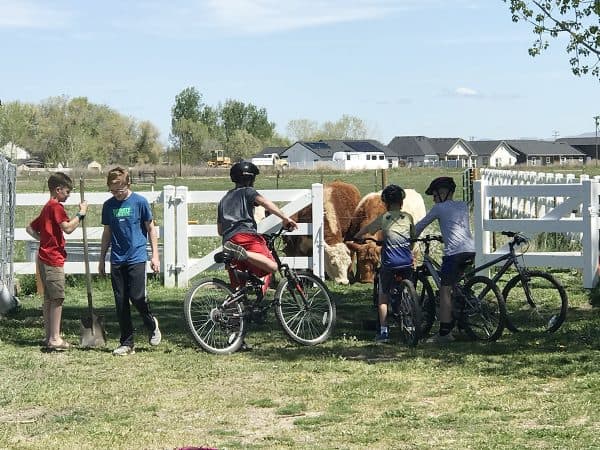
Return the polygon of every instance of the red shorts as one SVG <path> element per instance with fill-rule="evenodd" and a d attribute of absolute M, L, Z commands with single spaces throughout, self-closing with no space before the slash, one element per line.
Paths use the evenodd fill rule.
<path fill-rule="evenodd" d="M 238 233 L 231 238 L 230 241 L 245 248 L 248 251 L 258 253 L 264 255 L 274 262 L 274 259 L 263 236 L 261 235 L 250 233 Z M 236 269 L 242 271 L 248 271 L 261 278 L 271 274 L 270 273 L 256 268 L 245 261 L 236 261 L 235 264 Z M 229 274 L 230 280 L 232 287 L 238 287 L 234 276 L 230 269 Z M 271 277 L 265 280 L 265 286 L 268 286 Z"/>

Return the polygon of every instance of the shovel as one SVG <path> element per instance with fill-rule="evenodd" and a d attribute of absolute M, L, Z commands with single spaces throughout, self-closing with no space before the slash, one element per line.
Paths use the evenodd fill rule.
<path fill-rule="evenodd" d="M 80 347 L 101 347 L 106 345 L 106 334 L 103 325 L 102 317 L 97 316 L 93 310 L 92 298 L 91 275 L 89 265 L 89 258 L 86 223 L 85 219 L 81 222 L 82 229 L 85 272 L 88 307 L 88 315 L 81 318 L 81 324 Z M 82 176 L 80 179 L 80 191 L 81 201 L 84 202 L 84 180 Z"/>

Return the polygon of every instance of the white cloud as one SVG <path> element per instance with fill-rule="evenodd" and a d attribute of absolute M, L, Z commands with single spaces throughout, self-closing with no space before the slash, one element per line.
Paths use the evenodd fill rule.
<path fill-rule="evenodd" d="M 301 0 L 232 0 L 228 1 L 216 0 L 208 0 L 207 6 L 216 21 L 224 28 L 240 32 L 255 33 L 265 33 L 319 26 L 337 23 L 367 20 L 379 18 L 400 9 L 400 5 L 414 4 L 414 0 L 400 2 L 388 0 L 315 0 L 311 1 Z"/>
<path fill-rule="evenodd" d="M 467 97 L 475 97 L 480 96 L 480 93 L 474 89 L 466 87 L 459 87 L 454 90 L 454 94 L 458 96 Z"/>
<path fill-rule="evenodd" d="M 40 4 L 31 1 L 23 0 L 0 0 L 0 29 L 5 28 L 59 28 L 65 25 L 69 21 L 70 15 L 68 12 L 56 10 L 49 7 L 44 3 Z"/>

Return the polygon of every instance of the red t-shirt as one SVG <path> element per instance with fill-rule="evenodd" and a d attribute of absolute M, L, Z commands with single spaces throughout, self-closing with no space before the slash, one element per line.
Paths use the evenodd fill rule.
<path fill-rule="evenodd" d="M 32 229 L 40 234 L 40 243 L 38 255 L 39 259 L 44 263 L 51 266 L 59 267 L 63 266 L 66 259 L 65 240 L 60 223 L 70 220 L 65 211 L 64 206 L 52 197 L 45 205 L 40 214 L 30 225 Z"/>

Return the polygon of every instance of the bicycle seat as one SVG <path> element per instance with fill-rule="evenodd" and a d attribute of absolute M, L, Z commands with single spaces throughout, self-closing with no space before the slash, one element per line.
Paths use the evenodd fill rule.
<path fill-rule="evenodd" d="M 222 251 L 220 252 L 219 252 L 214 255 L 214 259 L 215 263 L 219 263 L 228 264 L 234 259 L 231 256 L 226 254 L 226 253 Z"/>

